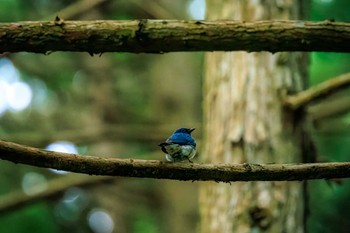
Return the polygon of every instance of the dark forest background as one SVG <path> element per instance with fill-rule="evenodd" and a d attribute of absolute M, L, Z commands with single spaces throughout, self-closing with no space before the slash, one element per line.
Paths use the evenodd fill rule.
<path fill-rule="evenodd" d="M 92 56 L 87 53 L 54 52 L 48 55 L 24 53 L 0 54 L 0 138 L 6 140 L 37 147 L 66 152 L 115 157 L 165 160 L 157 145 L 165 139 L 178 127 L 196 127 L 193 136 L 198 140 L 199 154 L 195 161 L 200 161 L 202 111 L 202 83 L 203 53 L 136 54 L 122 53 L 108 53 Z M 199 222 L 197 183 L 175 181 L 127 178 L 115 178 L 108 183 L 97 181 L 88 187 L 68 185 L 71 179 L 87 180 L 87 176 L 15 164 L 0 160 L 0 232 L 94 232 L 98 233 L 119 232 L 185 232 L 194 232 Z M 123 20 L 147 18 L 158 19 L 202 19 L 205 5 L 201 0 L 180 0 L 176 1 L 158 0 L 147 1 L 135 0 L 88 0 L 79 1 L 57 0 L 0 0 L 0 22 L 51 20 L 57 15 L 66 20 Z M 348 108 L 329 115 L 329 108 L 350 102 L 349 90 L 345 90 L 320 103 L 315 103 L 307 109 L 309 126 L 316 144 L 319 161 L 348 161 L 350 148 L 350 117 Z M 348 232 L 350 228 L 350 203 L 348 199 L 350 192 L 350 180 L 323 181 L 309 181 L 310 207 L 308 225 L 309 232 Z M 310 86 L 350 71 L 350 55 L 338 53 L 310 53 Z M 307 12 L 310 21 L 329 20 L 350 22 L 350 0 L 313 0 Z M 58 179 L 67 184 L 67 188 L 40 200 L 31 200 L 12 209 L 3 208 L 10 201 L 16 201 L 20 197 L 33 197 L 52 188 L 52 182 Z"/>

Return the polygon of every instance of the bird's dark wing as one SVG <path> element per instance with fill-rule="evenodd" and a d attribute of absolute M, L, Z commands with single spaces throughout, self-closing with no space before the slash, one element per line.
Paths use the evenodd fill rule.
<path fill-rule="evenodd" d="M 168 153 L 166 149 L 166 146 L 170 145 L 169 144 L 165 142 L 163 143 L 161 143 L 157 146 L 160 146 L 162 151 L 165 153 Z"/>
<path fill-rule="evenodd" d="M 172 143 L 167 141 L 158 145 L 161 146 L 161 150 L 165 153 L 168 154 L 173 155 L 181 151 L 181 145 L 180 145 L 176 143 Z"/>

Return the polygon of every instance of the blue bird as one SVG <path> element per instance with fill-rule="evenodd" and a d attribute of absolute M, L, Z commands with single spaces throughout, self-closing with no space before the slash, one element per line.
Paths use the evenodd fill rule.
<path fill-rule="evenodd" d="M 192 163 L 192 159 L 196 154 L 196 144 L 195 140 L 191 137 L 191 132 L 195 130 L 195 128 L 179 128 L 164 142 L 158 145 L 160 146 L 162 151 L 166 154 L 166 159 L 171 162 L 175 162 L 180 161 L 187 160 Z"/>

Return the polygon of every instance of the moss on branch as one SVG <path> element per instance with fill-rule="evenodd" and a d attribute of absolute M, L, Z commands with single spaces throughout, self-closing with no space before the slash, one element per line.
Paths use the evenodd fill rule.
<path fill-rule="evenodd" d="M 179 51 L 266 51 L 272 52 L 285 51 L 313 51 L 336 52 L 350 52 L 350 23 L 333 22 L 327 21 L 317 22 L 295 21 L 264 21 L 248 22 L 221 20 L 217 21 L 154 20 L 104 21 L 65 21 L 61 20 L 48 21 L 0 23 L 0 52 L 19 52 L 23 51 L 39 53 L 48 53 L 54 51 L 66 51 L 87 52 L 94 54 L 109 52 L 156 53 Z"/>

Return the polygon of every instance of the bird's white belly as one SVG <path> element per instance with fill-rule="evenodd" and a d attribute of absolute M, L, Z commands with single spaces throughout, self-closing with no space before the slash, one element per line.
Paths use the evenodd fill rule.
<path fill-rule="evenodd" d="M 169 161 L 173 162 L 177 160 L 178 161 L 187 160 L 187 159 L 191 160 L 196 154 L 196 150 L 193 146 L 187 145 L 183 145 L 174 144 L 167 146 L 167 150 L 168 154 L 166 154 L 166 159 Z"/>
<path fill-rule="evenodd" d="M 195 156 L 196 152 L 196 148 L 195 150 L 192 146 L 187 145 L 183 145 L 182 147 L 181 145 L 181 151 L 183 156 L 188 157 L 190 159 L 191 159 Z"/>

